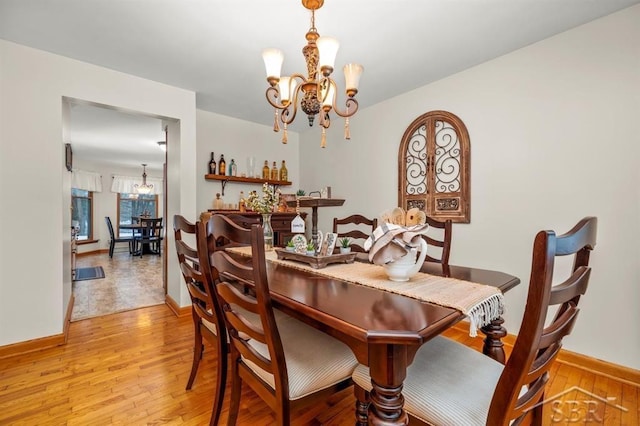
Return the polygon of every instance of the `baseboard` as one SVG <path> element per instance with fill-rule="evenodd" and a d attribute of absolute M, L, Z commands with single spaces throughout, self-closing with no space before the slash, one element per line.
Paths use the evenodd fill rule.
<path fill-rule="evenodd" d="M 180 307 L 178 303 L 171 297 L 167 294 L 165 297 L 165 303 L 174 314 L 177 317 L 182 317 L 186 316 L 191 315 L 191 306 L 184 307 Z"/>
<path fill-rule="evenodd" d="M 72 293 L 69 302 L 65 316 L 62 334 L 54 335 L 3 346 L 0 346 L 0 359 L 12 356 L 40 350 L 63 345 L 67 343 L 69 331 L 75 298 Z"/>
<path fill-rule="evenodd" d="M 81 257 L 89 255 L 93 255 L 98 254 L 107 253 L 110 251 L 107 249 L 99 249 L 95 250 L 79 253 L 76 254 L 76 257 Z"/>
<path fill-rule="evenodd" d="M 0 346 L 0 359 L 12 356 L 36 351 L 63 345 L 66 343 L 67 338 L 66 333 L 50 336 L 49 336 L 8 345 Z"/>
<path fill-rule="evenodd" d="M 564 349 L 561 349 L 556 361 L 562 363 L 586 370 L 592 373 L 624 382 L 628 383 L 635 386 L 640 386 L 640 371 L 632 368 L 616 364 Z M 516 339 L 515 335 L 509 334 L 502 339 L 505 346 L 512 348 Z M 468 322 L 460 322 L 452 327 L 459 331 L 468 333 Z"/>
<path fill-rule="evenodd" d="M 608 377 L 640 387 L 640 371 L 632 368 L 612 363 L 571 351 L 562 348 L 558 357 L 558 361 L 575 367 L 584 369 Z"/>

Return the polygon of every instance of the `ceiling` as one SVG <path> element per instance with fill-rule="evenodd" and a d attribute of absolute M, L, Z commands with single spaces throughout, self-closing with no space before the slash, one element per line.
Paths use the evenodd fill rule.
<path fill-rule="evenodd" d="M 166 141 L 161 119 L 123 112 L 114 109 L 101 107 L 80 103 L 71 103 L 69 137 L 75 158 L 95 161 L 99 159 L 100 163 L 114 166 L 139 167 L 142 174 L 142 164 L 147 164 L 150 171 L 162 171 L 162 166 L 165 161 L 165 152 L 161 150 L 158 141 Z"/>
<path fill-rule="evenodd" d="M 197 108 L 271 126 L 274 112 L 265 99 L 266 82 L 261 54 L 263 48 L 276 47 L 284 51 L 283 75 L 306 71 L 301 51 L 310 22 L 310 14 L 298 0 L 56 0 L 0 0 L 0 38 L 115 70 L 194 91 Z M 419 87 L 640 2 L 636 0 L 325 0 L 325 5 L 315 13 L 318 33 L 336 37 L 341 44 L 336 61 L 335 77 L 340 87 L 345 87 L 341 69 L 344 64 L 354 62 L 365 66 L 357 98 L 361 109 Z M 153 152 L 157 132 L 143 140 L 139 132 L 147 126 L 154 127 L 147 117 L 138 117 L 141 126 L 137 128 L 130 116 L 114 111 L 89 111 L 96 108 L 84 105 L 72 114 L 72 142 L 76 156 L 102 149 L 101 153 L 141 163 L 134 151 Z M 306 120 L 298 118 L 290 130 L 305 131 Z"/>

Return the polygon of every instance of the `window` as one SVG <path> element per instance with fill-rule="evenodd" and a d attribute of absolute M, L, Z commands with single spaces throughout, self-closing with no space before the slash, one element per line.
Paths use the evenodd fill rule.
<path fill-rule="evenodd" d="M 76 236 L 78 241 L 89 241 L 93 240 L 93 213 L 92 209 L 93 205 L 93 193 L 89 191 L 72 188 L 71 190 L 72 200 L 72 225 L 76 228 L 77 232 Z"/>
<path fill-rule="evenodd" d="M 425 212 L 428 216 L 440 221 L 450 219 L 454 222 L 470 223 L 470 142 L 467 130 L 463 122 L 454 114 L 444 111 L 432 111 L 419 116 L 405 131 L 400 145 L 398 162 L 399 170 L 399 183 L 398 204 L 406 210 L 415 207 Z"/>
<path fill-rule="evenodd" d="M 152 217 L 157 217 L 157 195 L 145 194 L 118 193 L 118 228 L 117 232 L 120 238 L 132 236 L 132 230 L 127 229 L 119 230 L 119 224 L 132 224 L 132 217 L 141 216 L 148 213 Z"/>

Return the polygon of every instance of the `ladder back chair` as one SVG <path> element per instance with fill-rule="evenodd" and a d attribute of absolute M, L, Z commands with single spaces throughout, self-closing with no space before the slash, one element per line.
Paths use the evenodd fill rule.
<path fill-rule="evenodd" d="M 140 224 L 141 226 L 140 233 L 134 236 L 134 253 L 141 256 L 144 254 L 144 245 L 148 245 L 149 251 L 153 254 L 161 255 L 161 243 L 163 239 L 162 233 L 163 229 L 163 218 L 140 218 Z"/>
<path fill-rule="evenodd" d="M 240 406 L 241 386 L 244 381 L 260 396 L 275 413 L 277 425 L 289 425 L 291 408 L 316 402 L 351 385 L 351 374 L 357 363 L 349 347 L 335 339 L 273 308 L 268 284 L 263 232 L 262 225 L 253 225 L 251 229 L 244 229 L 222 215 L 214 214 L 209 223 L 216 239 L 222 237 L 239 244 L 251 245 L 252 255 L 250 263 L 235 260 L 234 255 L 225 250 L 218 250 L 210 254 L 216 284 L 215 288 L 226 320 L 231 346 L 231 365 L 232 391 L 228 424 L 232 426 L 236 423 Z M 243 293 L 237 286 L 227 280 L 229 276 L 253 285 L 255 296 Z M 257 317 L 258 322 L 251 320 Z"/>
<path fill-rule="evenodd" d="M 338 238 L 348 237 L 352 240 L 366 240 L 373 232 L 377 226 L 378 218 L 370 219 L 358 214 L 355 214 L 342 219 L 336 218 L 333 219 L 333 233 L 338 234 Z M 350 246 L 352 251 L 361 253 L 365 252 L 362 244 L 354 243 L 352 241 Z M 351 230 L 345 231 L 344 229 L 348 228 Z M 366 229 L 369 233 L 364 232 Z"/>
<path fill-rule="evenodd" d="M 539 231 L 534 240 L 530 280 L 524 316 L 512 353 L 504 366 L 475 350 L 443 337 L 437 337 L 420 348 L 407 372 L 403 390 L 406 412 L 417 424 L 446 425 L 515 425 L 526 424 L 541 425 L 545 386 L 549 378 L 549 371 L 562 346 L 562 339 L 571 332 L 579 312 L 578 303 L 586 292 L 591 271 L 589 257 L 596 244 L 597 218 L 588 217 L 583 219 L 567 233 L 558 236 L 552 231 Z M 356 407 L 360 424 L 366 424 L 369 393 L 372 387 L 367 367 L 359 365 L 354 372 L 355 391 L 358 401 Z M 574 256 L 573 267 L 565 280 L 553 286 L 555 257 Z M 557 306 L 555 314 L 545 326 L 550 306 Z"/>
<path fill-rule="evenodd" d="M 217 425 L 220 417 L 226 384 L 228 346 L 223 317 L 218 304 L 209 274 L 205 273 L 207 267 L 201 268 L 198 250 L 190 246 L 185 242 L 183 234 L 190 235 L 195 245 L 197 245 L 197 228 L 201 222 L 191 223 L 180 215 L 175 215 L 173 225 L 177 255 L 182 274 L 192 302 L 192 316 L 194 327 L 194 342 L 192 367 L 186 387 L 187 391 L 192 388 L 204 350 L 204 340 L 211 344 L 217 357 L 217 369 L 216 386 L 214 390 L 213 406 L 210 424 Z"/>
<path fill-rule="evenodd" d="M 430 228 L 436 228 L 439 235 L 438 237 L 431 232 L 423 236 L 427 243 L 428 247 L 437 247 L 440 254 L 439 258 L 432 250 L 427 250 L 427 254 L 425 258 L 425 262 L 432 262 L 439 263 L 443 265 L 449 265 L 449 260 L 451 248 L 452 234 L 452 220 L 440 221 L 427 216 L 426 221 Z"/>
<path fill-rule="evenodd" d="M 115 245 L 117 243 L 122 243 L 126 242 L 129 246 L 129 253 L 131 254 L 133 251 L 133 237 L 120 237 L 116 238 L 112 223 L 110 217 L 106 215 L 105 219 L 110 237 L 109 246 L 109 257 L 112 258 L 113 256 Z"/>

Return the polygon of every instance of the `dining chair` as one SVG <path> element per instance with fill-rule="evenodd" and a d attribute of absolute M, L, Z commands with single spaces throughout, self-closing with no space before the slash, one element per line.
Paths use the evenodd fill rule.
<path fill-rule="evenodd" d="M 449 265 L 449 260 L 451 248 L 452 234 L 452 222 L 450 219 L 445 221 L 439 221 L 427 216 L 426 219 L 426 223 L 430 226 L 427 234 L 423 236 L 427 243 L 428 247 L 427 254 L 425 258 L 425 262 L 432 262 L 439 263 L 443 265 Z M 432 252 L 431 247 L 437 247 L 437 253 Z M 433 228 L 438 230 L 434 233 L 431 229 Z"/>
<path fill-rule="evenodd" d="M 579 312 L 578 303 L 586 292 L 591 271 L 588 258 L 596 243 L 597 217 L 585 217 L 564 235 L 557 235 L 552 231 L 539 231 L 534 240 L 529 288 L 523 320 L 510 357 L 504 365 L 466 346 L 443 337 L 434 338 L 419 349 L 410 367 L 403 385 L 404 407 L 414 423 L 436 425 L 517 425 L 529 419 L 533 425 L 542 425 L 542 410 L 545 399 L 545 386 L 549 378 L 549 371 L 562 346 L 562 339 L 571 332 Z M 366 424 L 368 402 L 372 388 L 368 367 L 359 365 L 353 374 L 359 424 Z M 558 284 L 558 276 L 554 277 L 555 257 L 573 255 L 573 266 L 568 277 Z M 550 306 L 557 306 L 554 317 L 547 319 Z"/>
<path fill-rule="evenodd" d="M 194 342 L 192 367 L 186 387 L 187 391 L 191 389 L 195 380 L 199 364 L 203 356 L 205 340 L 210 343 L 217 357 L 216 386 L 214 390 L 212 415 L 210 421 L 210 425 L 217 425 L 220 417 L 226 384 L 228 346 L 223 316 L 216 299 L 210 275 L 205 272 L 208 268 L 201 268 L 198 249 L 189 246 L 183 236 L 190 235 L 194 245 L 197 247 L 197 228 L 201 222 L 191 223 L 180 215 L 175 215 L 173 222 L 176 250 L 181 271 L 191 299 L 191 310 L 194 328 Z"/>
<path fill-rule="evenodd" d="M 129 253 L 131 254 L 133 251 L 133 237 L 120 237 L 116 238 L 112 223 L 110 217 L 106 215 L 105 219 L 108 229 L 110 237 L 109 244 L 109 257 L 112 258 L 113 256 L 115 245 L 117 243 L 122 243 L 126 242 L 129 246 Z"/>
<path fill-rule="evenodd" d="M 263 230 L 261 225 L 252 225 L 251 229 L 243 229 L 225 216 L 216 214 L 208 221 L 215 238 L 223 237 L 240 244 L 251 245 L 251 263 L 238 262 L 228 250 L 218 250 L 209 254 L 216 283 L 215 288 L 224 314 L 231 345 L 231 399 L 228 424 L 235 425 L 239 413 L 242 382 L 248 384 L 275 413 L 277 425 L 289 425 L 291 410 L 299 406 L 315 403 L 351 385 L 351 374 L 358 363 L 349 347 L 336 339 L 274 309 L 270 294 L 266 267 Z M 250 283 L 254 286 L 254 294 L 246 294 L 226 277 L 233 277 L 241 282 Z M 259 318 L 259 322 L 255 325 L 247 315 Z"/>
<path fill-rule="evenodd" d="M 141 229 L 139 234 L 135 234 L 133 238 L 134 242 L 134 254 L 142 256 L 145 251 L 145 246 L 149 246 L 149 252 L 153 254 L 161 255 L 161 245 L 163 238 L 162 234 L 163 228 L 163 218 L 145 218 L 141 217 L 140 220 Z"/>
<path fill-rule="evenodd" d="M 355 243 L 354 244 L 353 239 L 360 240 L 366 240 L 373 232 L 377 226 L 377 218 L 369 219 L 359 214 L 355 214 L 342 219 L 336 218 L 333 219 L 333 233 L 338 233 L 338 238 L 347 237 L 352 240 L 350 246 L 352 251 L 361 253 L 366 252 L 361 244 Z M 345 231 L 345 227 L 349 227 L 349 230 Z M 364 232 L 365 230 L 370 232 L 368 233 Z"/>
<path fill-rule="evenodd" d="M 245 216 L 241 214 L 237 214 L 227 214 L 226 217 L 242 228 L 250 229 L 253 224 L 261 224 L 261 217 L 258 215 L 249 216 Z M 219 238 L 216 242 L 216 248 L 221 249 L 235 246 L 239 246 L 244 245 L 234 241 L 230 241 L 224 238 Z"/>

